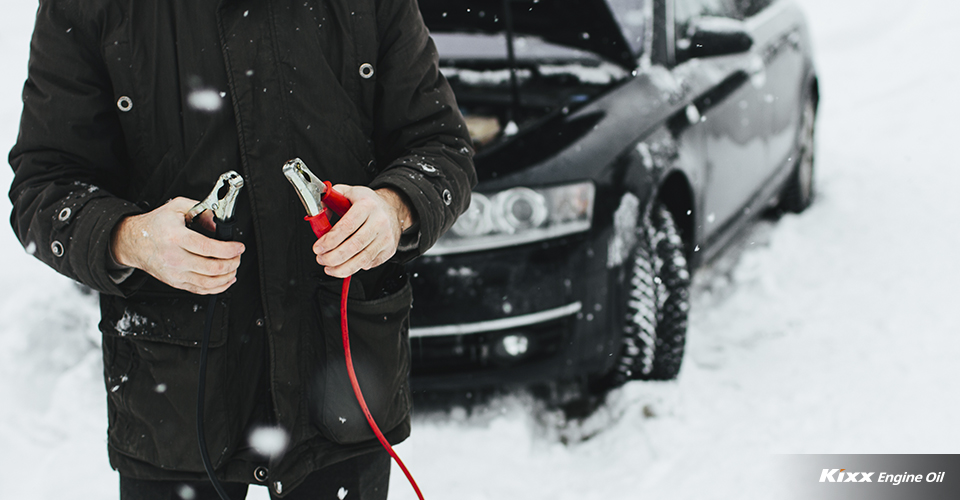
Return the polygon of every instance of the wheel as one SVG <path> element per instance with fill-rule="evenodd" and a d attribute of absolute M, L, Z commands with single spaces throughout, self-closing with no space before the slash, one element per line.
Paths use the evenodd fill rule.
<path fill-rule="evenodd" d="M 782 193 L 780 206 L 781 210 L 795 213 L 799 213 L 806 209 L 813 201 L 814 193 L 815 134 L 816 107 L 812 97 L 807 97 L 801 116 L 801 122 L 799 131 L 798 144 L 799 157 L 792 173 Z"/>
<path fill-rule="evenodd" d="M 690 277 L 683 243 L 672 215 L 661 203 L 657 203 L 638 228 L 637 240 L 629 262 L 629 279 L 625 285 L 625 313 L 621 351 L 614 369 L 607 377 L 607 386 L 616 387 L 630 380 L 670 380 L 677 377 L 682 361 L 688 320 Z"/>

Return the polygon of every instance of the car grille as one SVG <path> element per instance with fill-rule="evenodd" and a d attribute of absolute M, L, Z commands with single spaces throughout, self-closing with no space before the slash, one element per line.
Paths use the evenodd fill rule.
<path fill-rule="evenodd" d="M 463 372 L 472 372 L 521 365 L 545 359 L 557 354 L 567 341 L 571 318 L 564 318 L 559 320 L 507 330 L 466 335 L 419 337 L 411 339 L 412 355 L 412 375 L 436 375 Z M 520 338 L 526 339 L 524 353 L 517 354 L 516 349 L 504 349 L 505 339 L 515 341 Z"/>

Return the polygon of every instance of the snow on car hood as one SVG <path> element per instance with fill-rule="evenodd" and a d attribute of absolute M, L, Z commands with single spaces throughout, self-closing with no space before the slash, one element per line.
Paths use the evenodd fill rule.
<path fill-rule="evenodd" d="M 635 68 L 644 45 L 647 15 L 647 1 L 607 0 L 507 0 L 511 6 L 514 30 L 518 34 L 538 37 L 548 42 L 591 52 L 629 69 Z M 500 33 L 506 29 L 502 13 L 505 0 L 421 0 L 419 4 L 425 23 L 433 33 Z"/>

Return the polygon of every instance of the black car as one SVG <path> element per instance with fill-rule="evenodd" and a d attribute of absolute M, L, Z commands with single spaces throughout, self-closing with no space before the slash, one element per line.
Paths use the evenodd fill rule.
<path fill-rule="evenodd" d="M 799 8 L 789 0 L 420 0 L 420 9 L 440 51 L 441 69 L 453 87 L 474 142 L 479 180 L 469 210 L 429 253 L 410 266 L 416 292 L 411 320 L 414 389 L 430 391 L 513 385 L 587 389 L 594 395 L 633 379 L 671 379 L 677 376 L 683 356 L 691 270 L 712 258 L 747 221 L 772 207 L 799 212 L 812 201 L 814 125 L 819 94 L 807 27 Z"/>

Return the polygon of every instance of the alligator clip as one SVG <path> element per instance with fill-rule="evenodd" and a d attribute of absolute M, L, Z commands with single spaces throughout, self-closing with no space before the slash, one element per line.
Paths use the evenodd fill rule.
<path fill-rule="evenodd" d="M 236 171 L 228 171 L 220 176 L 207 198 L 196 205 L 187 212 L 187 218 L 191 221 L 207 210 L 212 210 L 217 228 L 216 234 L 219 239 L 233 239 L 233 227 L 230 223 L 234 216 L 238 195 L 244 184 L 242 177 Z"/>
<path fill-rule="evenodd" d="M 302 160 L 296 158 L 285 163 L 282 170 L 284 175 L 293 186 L 297 193 L 307 213 L 305 219 L 309 222 L 314 233 L 318 238 L 330 230 L 332 226 L 327 209 L 340 216 L 344 215 L 351 205 L 350 201 L 341 194 L 332 189 L 332 184 L 328 181 L 321 181 L 312 173 Z"/>

